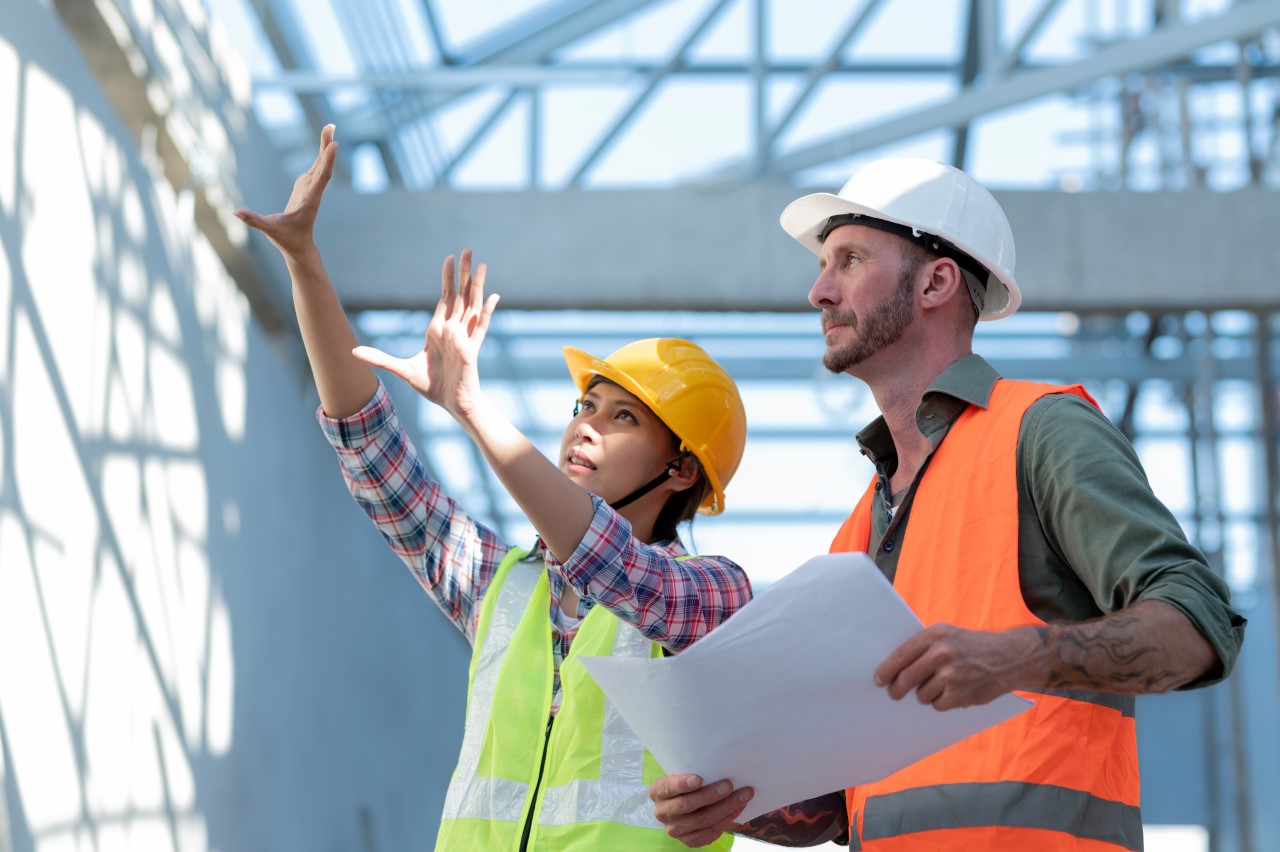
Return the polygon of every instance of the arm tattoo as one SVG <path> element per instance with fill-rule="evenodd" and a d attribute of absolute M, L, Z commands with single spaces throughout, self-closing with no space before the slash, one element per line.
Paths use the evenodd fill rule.
<path fill-rule="evenodd" d="M 1080 625 L 1061 625 L 1052 632 L 1046 627 L 1038 628 L 1041 639 L 1050 653 L 1050 672 L 1048 686 L 1052 688 L 1091 688 L 1131 694 L 1164 692 L 1187 681 L 1186 673 L 1168 668 L 1169 661 L 1158 646 L 1148 643 L 1138 618 L 1117 615 Z"/>
<path fill-rule="evenodd" d="M 831 840 L 843 845 L 848 843 L 848 825 L 846 804 L 843 792 L 837 792 L 788 806 L 765 814 L 735 829 L 735 833 L 756 838 L 776 845 L 792 847 L 817 845 Z"/>

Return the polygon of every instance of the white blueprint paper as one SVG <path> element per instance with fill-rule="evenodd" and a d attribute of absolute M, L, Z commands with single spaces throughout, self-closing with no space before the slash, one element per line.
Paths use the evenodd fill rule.
<path fill-rule="evenodd" d="M 890 653 L 923 626 L 865 553 L 816 556 L 782 579 L 681 655 L 660 659 L 582 657 L 584 665 L 668 774 L 696 773 L 708 783 L 728 777 L 736 787 L 752 786 L 756 794 L 738 820 L 745 821 L 782 806 L 879 779 L 925 756 L 1027 709 L 1032 703 L 1011 693 L 983 706 L 941 712 L 918 702 L 913 693 L 896 702 L 873 681 L 873 671 Z"/>

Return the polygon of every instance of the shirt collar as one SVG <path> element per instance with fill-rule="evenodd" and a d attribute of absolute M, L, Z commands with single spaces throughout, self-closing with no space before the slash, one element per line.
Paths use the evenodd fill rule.
<path fill-rule="evenodd" d="M 969 405 L 987 407 L 996 382 L 1000 377 L 996 370 L 979 355 L 968 355 L 950 365 L 928 386 L 916 411 L 916 423 L 922 434 L 928 437 L 935 450 L 953 423 Z M 855 436 L 861 450 L 878 468 L 889 474 L 897 467 L 896 451 L 891 434 L 882 415 L 877 418 Z"/>

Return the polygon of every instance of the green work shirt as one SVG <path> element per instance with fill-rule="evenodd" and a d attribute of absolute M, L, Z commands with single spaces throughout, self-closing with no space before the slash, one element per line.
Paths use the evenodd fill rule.
<path fill-rule="evenodd" d="M 1203 554 L 1188 542 L 1175 518 L 1153 493 L 1135 450 L 1124 436 L 1097 408 L 1075 395 L 1055 394 L 1038 399 L 1023 417 L 1017 446 L 1018 550 L 1021 589 L 1028 608 L 1045 622 L 1085 620 L 1120 610 L 1147 599 L 1160 599 L 1183 612 L 1215 648 L 1223 667 L 1188 686 L 1204 686 L 1225 678 L 1235 663 L 1247 621 L 1231 608 L 1226 583 L 1209 567 Z M 896 448 L 882 416 L 856 435 L 862 451 L 874 464 L 878 475 L 869 549 L 878 567 L 892 581 L 915 491 L 934 453 L 958 417 L 970 405 L 986 407 L 999 375 L 983 358 L 972 354 L 951 365 L 928 387 L 916 412 L 916 425 L 932 444 L 931 452 L 892 515 L 886 495 L 897 464 Z"/>

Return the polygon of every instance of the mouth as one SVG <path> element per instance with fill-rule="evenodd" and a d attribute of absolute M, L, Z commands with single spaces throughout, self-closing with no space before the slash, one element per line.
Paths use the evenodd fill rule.
<path fill-rule="evenodd" d="M 592 471 L 596 470 L 596 465 L 580 453 L 571 449 L 566 455 L 566 465 L 571 471 L 575 470 L 580 471 Z"/>
<path fill-rule="evenodd" d="M 822 328 L 824 336 L 840 330 L 852 328 L 856 321 L 850 316 L 831 316 L 822 320 Z"/>

